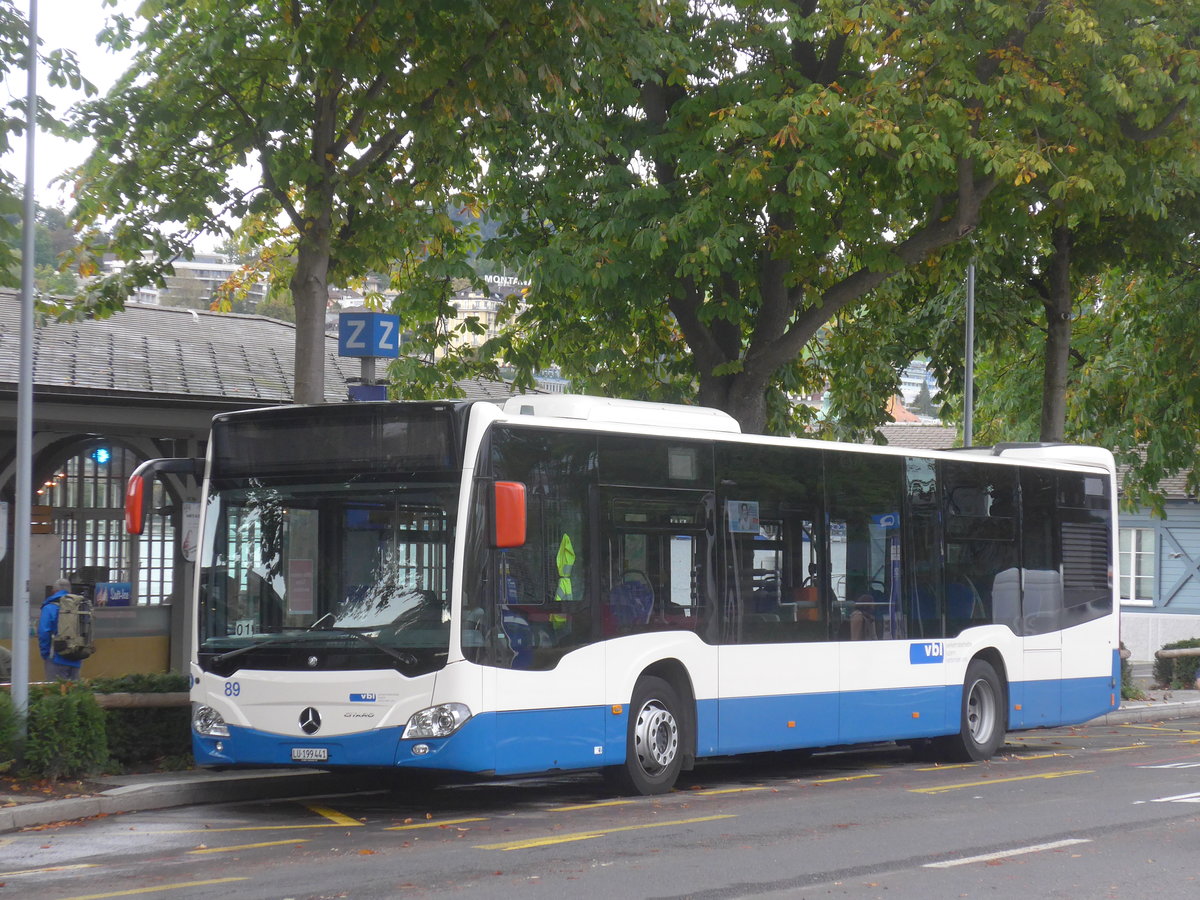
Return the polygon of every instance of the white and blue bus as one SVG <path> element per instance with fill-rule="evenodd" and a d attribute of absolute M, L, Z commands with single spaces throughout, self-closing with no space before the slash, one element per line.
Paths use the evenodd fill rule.
<path fill-rule="evenodd" d="M 156 472 L 203 471 L 204 495 L 191 669 L 194 752 L 199 765 L 352 766 L 443 770 L 483 776 L 600 769 L 625 792 L 663 793 L 700 757 L 898 740 L 964 761 L 988 759 L 1012 730 L 1081 723 L 1117 707 L 1120 680 L 1113 530 L 1116 516 L 1113 457 L 1106 450 L 1057 444 L 930 452 L 741 434 L 732 417 L 702 408 L 556 395 L 516 397 L 503 404 L 460 401 L 285 407 L 217 415 L 205 460 L 150 460 L 131 478 L 127 511 L 136 530 L 144 482 Z"/>

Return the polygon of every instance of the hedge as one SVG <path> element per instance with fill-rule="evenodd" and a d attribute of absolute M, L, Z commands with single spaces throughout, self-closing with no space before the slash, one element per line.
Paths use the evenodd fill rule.
<path fill-rule="evenodd" d="M 1180 690 L 1194 689 L 1200 664 L 1200 655 L 1171 658 L 1155 658 L 1153 673 L 1156 684 L 1165 687 Z M 1166 644 L 1161 648 L 1162 650 L 1192 648 L 1200 648 L 1200 639 L 1193 638 Z"/>
<path fill-rule="evenodd" d="M 184 768 L 192 763 L 188 707 L 121 709 L 100 709 L 94 695 L 98 693 L 149 693 L 186 691 L 187 676 L 158 674 L 124 676 L 79 683 L 65 682 L 30 688 L 27 724 L 27 737 L 21 774 L 33 778 L 82 778 L 103 771 L 121 771 L 153 765 L 160 768 Z M 16 755 L 16 721 L 10 694 L 0 692 L 0 771 L 12 770 Z"/>

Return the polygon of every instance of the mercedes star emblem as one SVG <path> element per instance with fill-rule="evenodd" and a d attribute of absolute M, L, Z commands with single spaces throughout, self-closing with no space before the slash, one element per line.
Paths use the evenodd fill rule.
<path fill-rule="evenodd" d="M 319 658 L 314 655 L 308 657 L 307 661 L 307 665 L 311 668 L 317 667 L 319 663 Z"/>
<path fill-rule="evenodd" d="M 300 715 L 299 720 L 300 727 L 305 733 L 310 735 L 316 733 L 319 729 L 321 725 L 321 718 L 319 712 L 313 707 L 309 707 L 304 709 Z"/>

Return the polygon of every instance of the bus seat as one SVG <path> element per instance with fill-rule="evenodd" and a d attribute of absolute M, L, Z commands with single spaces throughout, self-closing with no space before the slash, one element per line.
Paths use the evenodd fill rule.
<path fill-rule="evenodd" d="M 974 587 L 968 582 L 957 581 L 947 584 L 946 589 L 947 613 L 949 619 L 953 621 L 971 621 L 977 618 L 977 605 L 980 599 Z"/>
<path fill-rule="evenodd" d="M 648 583 L 629 579 L 618 584 L 610 591 L 608 599 L 608 612 L 613 622 L 619 625 L 648 624 L 653 608 L 653 591 Z"/>
<path fill-rule="evenodd" d="M 518 611 L 506 608 L 501 611 L 501 628 L 513 654 L 513 658 L 510 664 L 513 669 L 529 669 L 533 660 L 534 640 L 534 635 L 527 618 Z"/>

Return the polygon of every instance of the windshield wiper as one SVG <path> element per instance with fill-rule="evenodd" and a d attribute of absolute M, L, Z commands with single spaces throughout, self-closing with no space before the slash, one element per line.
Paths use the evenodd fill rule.
<path fill-rule="evenodd" d="M 227 661 L 264 646 L 286 640 L 294 640 L 305 632 L 287 632 L 269 636 L 258 641 L 226 652 L 214 657 L 211 662 L 216 665 L 220 665 Z"/>
<path fill-rule="evenodd" d="M 361 632 L 360 630 L 333 625 L 322 626 L 321 631 L 331 631 L 337 633 L 351 635 L 406 665 L 417 665 L 418 661 L 416 657 L 406 652 L 397 650 Z M 333 614 L 327 614 L 311 626 L 310 631 L 326 618 Z"/>
<path fill-rule="evenodd" d="M 411 654 L 397 650 L 355 629 L 329 625 L 318 626 L 333 614 L 327 614 L 316 621 L 304 631 L 276 634 L 250 644 L 222 653 L 211 660 L 212 664 L 219 665 L 264 646 L 287 640 L 306 640 L 305 636 L 317 630 L 321 632 L 332 632 L 351 635 L 407 666 L 416 666 L 420 661 Z"/>

